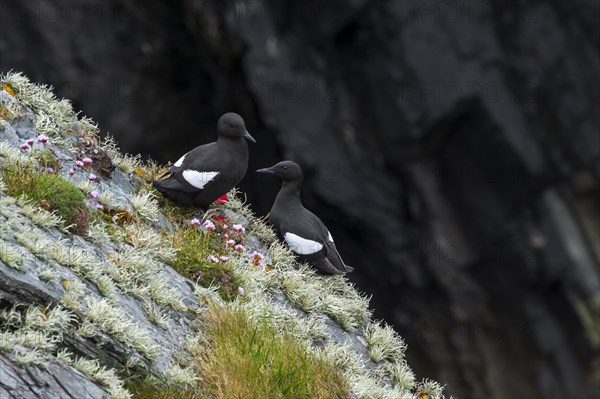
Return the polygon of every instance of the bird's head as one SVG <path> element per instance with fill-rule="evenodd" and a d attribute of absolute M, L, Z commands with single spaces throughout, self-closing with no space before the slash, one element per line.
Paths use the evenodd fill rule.
<path fill-rule="evenodd" d="M 218 125 L 218 134 L 225 137 L 232 138 L 238 138 L 242 137 L 251 142 L 256 143 L 255 139 L 249 133 L 245 126 L 245 122 L 241 116 L 235 113 L 226 113 L 219 118 Z"/>
<path fill-rule="evenodd" d="M 257 170 L 257 173 L 265 173 L 272 174 L 279 177 L 284 181 L 291 181 L 302 180 L 303 176 L 303 172 L 299 165 L 292 161 L 282 161 L 271 167 Z"/>

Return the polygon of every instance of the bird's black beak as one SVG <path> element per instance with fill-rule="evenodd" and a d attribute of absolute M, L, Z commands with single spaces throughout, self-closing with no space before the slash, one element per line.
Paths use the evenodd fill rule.
<path fill-rule="evenodd" d="M 243 135 L 243 137 L 249 141 L 253 142 L 251 143 L 256 143 L 256 141 L 250 134 L 246 129 Z"/>
<path fill-rule="evenodd" d="M 258 173 L 275 174 L 273 175 L 277 174 L 270 168 L 265 168 L 261 169 L 255 171 Z"/>

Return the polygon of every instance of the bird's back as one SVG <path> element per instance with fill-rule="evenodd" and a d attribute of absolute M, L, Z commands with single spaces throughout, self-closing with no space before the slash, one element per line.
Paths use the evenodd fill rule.
<path fill-rule="evenodd" d="M 213 200 L 227 193 L 239 183 L 246 173 L 248 160 L 248 149 L 245 141 L 241 140 L 237 143 L 223 145 L 218 142 L 209 143 L 197 147 L 180 158 L 166 173 L 167 177 L 154 182 L 155 188 L 172 200 L 183 205 L 193 205 L 205 208 L 209 206 Z M 197 177 L 198 183 L 194 183 L 189 176 Z"/>

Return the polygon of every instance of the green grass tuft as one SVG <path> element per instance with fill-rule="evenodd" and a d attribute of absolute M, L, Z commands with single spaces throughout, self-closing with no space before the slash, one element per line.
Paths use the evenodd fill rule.
<path fill-rule="evenodd" d="M 208 397 L 219 399 L 255 398 L 286 399 L 294 398 L 329 399 L 347 398 L 349 388 L 340 370 L 321 358 L 311 353 L 289 334 L 277 332 L 264 317 L 252 323 L 245 312 L 238 307 L 212 309 L 209 313 L 204 330 L 209 342 L 209 348 L 196 356 L 200 370 L 202 391 L 207 393 Z"/>
<path fill-rule="evenodd" d="M 185 398 L 194 399 L 202 397 L 199 392 L 196 392 L 197 387 L 188 387 L 186 388 L 178 386 L 175 384 L 168 384 L 155 378 L 146 378 L 142 379 L 138 378 L 129 381 L 125 384 L 125 388 L 129 391 L 134 399 L 178 399 Z"/>
<path fill-rule="evenodd" d="M 217 256 L 225 249 L 220 238 L 216 234 L 207 232 L 201 232 L 194 228 L 183 228 L 174 233 L 173 245 L 178 250 L 177 255 L 172 265 L 175 270 L 184 276 L 189 278 L 204 287 L 215 286 L 219 287 L 218 292 L 224 300 L 232 300 L 237 296 L 238 289 L 241 285 L 240 279 L 234 272 L 229 263 L 212 263 L 209 259 L 210 254 Z"/>

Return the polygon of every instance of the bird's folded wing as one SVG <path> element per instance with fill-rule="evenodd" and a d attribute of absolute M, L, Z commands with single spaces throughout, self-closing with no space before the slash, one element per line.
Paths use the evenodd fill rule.
<path fill-rule="evenodd" d="M 199 171 L 208 171 L 215 170 L 216 164 L 220 158 L 217 143 L 213 142 L 208 144 L 202 145 L 197 147 L 180 157 L 167 171 L 163 176 L 170 174 L 174 174 L 190 168 Z"/>
<path fill-rule="evenodd" d="M 184 184 L 186 183 L 191 186 L 198 190 L 204 189 L 207 184 L 214 180 L 217 175 L 219 175 L 219 172 L 213 171 L 200 172 L 200 171 L 190 169 L 186 169 L 181 172 L 177 174 L 177 180 Z"/>
<path fill-rule="evenodd" d="M 309 211 L 304 209 L 302 212 L 286 218 L 281 225 L 281 232 L 284 239 L 293 251 L 301 255 L 309 255 L 316 254 L 325 249 L 324 253 L 318 255 L 326 255 L 328 251 L 326 246 L 327 234 L 327 230 L 318 217 Z"/>
<path fill-rule="evenodd" d="M 181 172 L 171 174 L 167 177 L 155 181 L 154 185 L 163 189 L 189 193 L 197 193 L 204 189 L 219 173 L 217 172 L 199 172 L 191 170 L 184 170 Z"/>
<path fill-rule="evenodd" d="M 322 243 L 310 239 L 304 238 L 296 234 L 289 232 L 284 232 L 284 239 L 293 252 L 300 255 L 311 255 L 320 252 L 324 247 Z"/>

